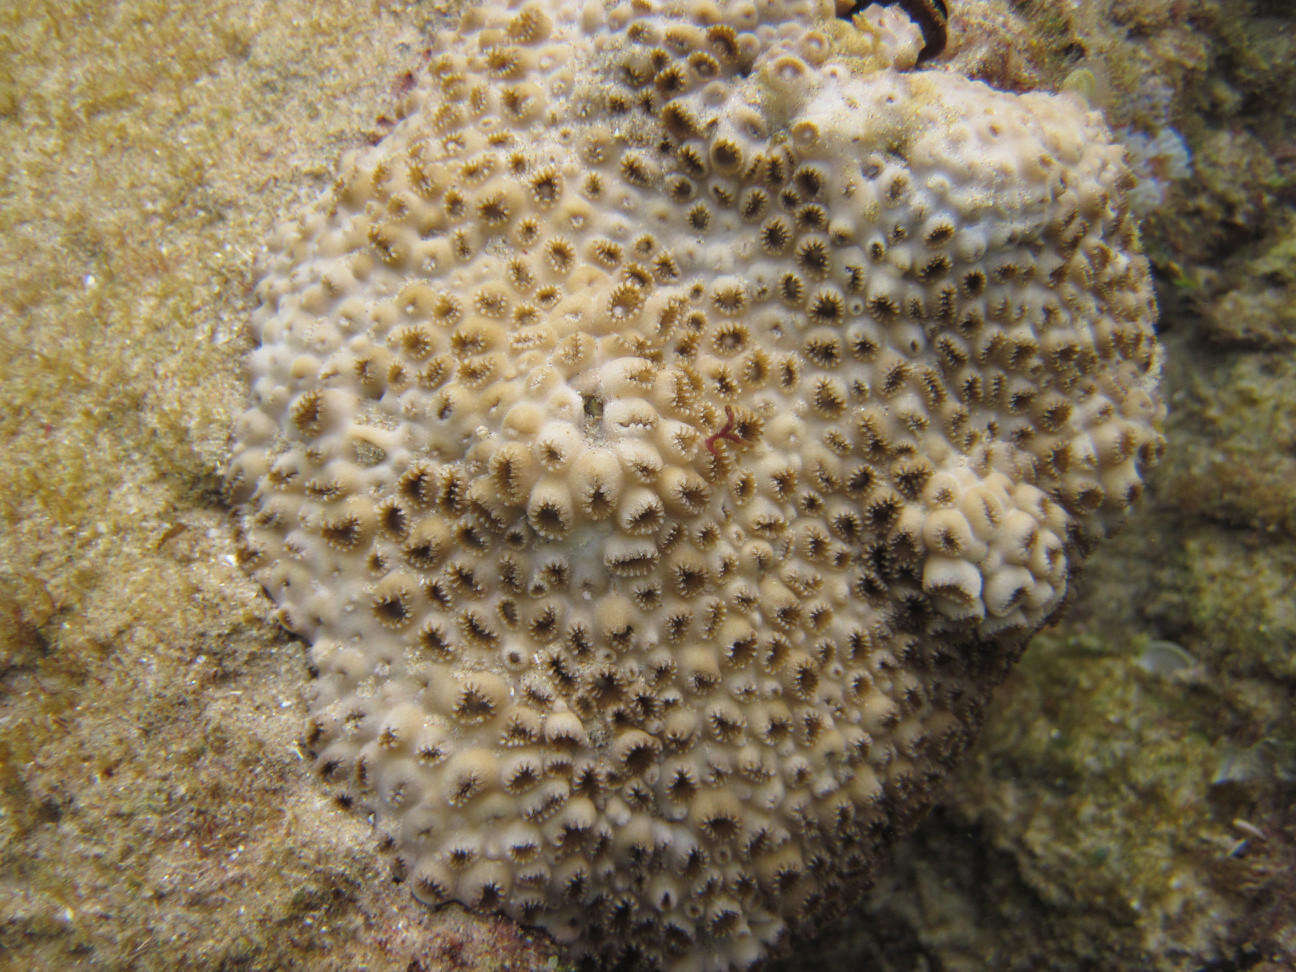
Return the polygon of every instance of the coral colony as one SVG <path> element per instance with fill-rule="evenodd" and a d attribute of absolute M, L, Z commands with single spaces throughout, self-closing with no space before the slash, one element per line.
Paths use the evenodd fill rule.
<path fill-rule="evenodd" d="M 1161 446 L 1154 302 L 1127 197 L 1134 184 L 1100 118 L 1070 96 L 1004 94 L 950 72 L 915 69 L 925 38 L 897 6 L 839 19 L 829 1 L 531 3 L 471 7 L 457 29 L 438 34 L 389 136 L 350 159 L 327 197 L 285 226 L 269 249 L 251 359 L 253 406 L 239 421 L 233 474 L 251 568 L 279 606 L 281 622 L 311 642 L 310 739 L 321 773 L 373 814 L 399 871 L 424 902 L 456 901 L 543 928 L 584 956 L 682 968 L 746 967 L 868 878 L 882 848 L 928 805 L 936 783 L 973 736 L 992 686 L 1062 602 L 1078 561 L 1128 510 Z"/>

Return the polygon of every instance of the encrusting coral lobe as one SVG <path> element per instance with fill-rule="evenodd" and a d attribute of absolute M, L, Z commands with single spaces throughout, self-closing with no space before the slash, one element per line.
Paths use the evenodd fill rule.
<path fill-rule="evenodd" d="M 976 731 L 988 694 L 1032 634 L 1059 609 L 1078 560 L 1124 516 L 1161 447 L 1154 303 L 1127 198 L 1132 182 L 1100 119 L 1069 96 L 1003 94 L 948 72 L 914 71 L 923 36 L 895 6 L 838 19 L 829 0 L 638 0 L 618 7 L 534 0 L 474 7 L 439 37 L 389 136 L 349 160 L 332 191 L 272 241 L 250 359 L 254 405 L 240 420 L 230 482 L 243 508 L 247 563 L 278 604 L 281 622 L 311 642 L 310 739 L 321 773 L 373 812 L 404 880 L 429 904 L 453 900 L 543 928 L 590 958 L 684 968 L 745 968 L 866 881 L 883 847 L 927 806 L 937 781 Z"/>

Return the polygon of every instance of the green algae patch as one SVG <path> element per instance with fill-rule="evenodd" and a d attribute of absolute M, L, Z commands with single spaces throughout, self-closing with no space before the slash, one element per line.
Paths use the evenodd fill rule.
<path fill-rule="evenodd" d="M 1296 364 L 1288 353 L 1246 351 L 1224 356 L 1205 354 L 1194 364 L 1173 363 L 1170 378 L 1179 388 L 1178 409 L 1170 416 L 1168 460 L 1161 472 L 1165 502 L 1183 522 L 1191 522 L 1217 542 L 1225 539 L 1218 526 L 1230 529 L 1225 546 L 1253 567 L 1261 565 L 1268 553 L 1282 550 L 1296 540 L 1296 433 Z M 1185 549 L 1183 556 L 1188 569 L 1195 569 L 1193 551 Z"/>
<path fill-rule="evenodd" d="M 1208 790 L 1218 759 L 1220 700 L 1203 684 L 1194 685 L 1172 675 L 1148 673 L 1139 663 L 1147 639 L 1113 652 L 1083 638 L 1066 640 L 1042 638 L 1034 645 L 1019 677 L 1011 678 L 997 701 L 1005 716 L 993 715 L 987 724 L 975 783 L 986 805 L 994 804 L 998 827 L 1011 820 L 1015 838 L 1024 844 L 1028 881 L 1040 893 L 1056 903 L 1097 902 L 1120 923 L 1137 924 L 1144 913 L 1189 928 L 1193 909 L 1202 905 L 1196 856 L 1228 836 L 1209 811 Z M 1144 934 L 1162 934 L 1156 926 Z"/>
<path fill-rule="evenodd" d="M 1274 686 L 1268 690 L 1253 689 L 1251 695 L 1258 701 L 1281 685 L 1296 682 L 1296 599 L 1293 595 L 1293 580 L 1296 576 L 1296 544 L 1274 537 L 1270 542 L 1239 550 L 1225 531 L 1201 533 L 1187 544 L 1184 559 L 1192 590 L 1189 597 L 1194 627 L 1203 634 L 1203 653 L 1221 670 L 1239 679 L 1260 679 Z M 1274 717 L 1283 713 L 1280 706 Z"/>
<path fill-rule="evenodd" d="M 951 786 L 951 808 L 943 818 L 946 828 L 969 831 L 988 845 L 962 876 L 952 870 L 942 891 L 922 864 L 912 867 L 913 881 L 941 898 L 949 896 L 949 882 L 995 880 L 1003 885 L 1005 896 L 981 922 L 1002 929 L 998 941 L 975 941 L 976 932 L 946 929 L 946 948 L 957 954 L 956 944 L 1003 967 L 1176 967 L 1216 952 L 1220 926 L 1237 923 L 1264 903 L 1256 892 L 1257 857 L 1270 851 L 1264 840 L 1245 845 L 1252 819 L 1264 819 L 1283 784 L 1279 779 L 1248 780 L 1242 790 L 1220 785 L 1240 726 L 1259 724 L 1252 698 L 1210 669 L 1208 661 L 1142 636 L 1119 645 L 1081 634 L 1042 635 L 1001 691 L 977 751 Z M 918 834 L 917 843 L 959 857 L 938 830 Z M 1004 920 L 1016 908 L 1029 927 L 1050 929 L 1050 936 L 1026 935 Z"/>

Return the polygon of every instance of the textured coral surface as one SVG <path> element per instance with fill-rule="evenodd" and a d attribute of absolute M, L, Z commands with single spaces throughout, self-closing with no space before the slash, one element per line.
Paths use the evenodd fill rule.
<path fill-rule="evenodd" d="M 1144 239 L 1156 271 L 1167 355 L 1168 461 L 1153 475 L 1141 512 L 1091 565 L 1062 624 L 1033 645 L 993 708 L 982 745 L 950 786 L 946 806 L 899 855 L 900 870 L 869 906 L 884 934 L 856 941 L 879 968 L 1075 967 L 1283 969 L 1296 965 L 1293 821 L 1296 739 L 1292 726 L 1294 493 L 1291 291 L 1291 206 L 1296 197 L 1294 30 L 1289 5 L 1264 2 L 1105 2 L 962 5 L 956 62 L 1007 84 L 1062 84 L 1079 70 L 1119 131 L 1153 132 L 1169 124 L 1182 134 L 1192 154 L 1192 174 L 1166 186 L 1163 204 L 1144 224 Z"/>
<path fill-rule="evenodd" d="M 428 4 L 166 3 L 126 0 L 115 5 L 29 2 L 0 7 L 0 172 L 0 282 L 4 461 L 0 479 L 0 952 L 13 967 L 545 968 L 547 953 L 506 926 L 447 909 L 429 914 L 380 866 L 368 824 L 324 799 L 297 745 L 307 715 L 297 696 L 306 675 L 302 646 L 264 623 L 265 598 L 237 566 L 220 489 L 227 426 L 244 406 L 238 324 L 252 312 L 252 256 L 278 221 L 332 182 L 341 152 L 386 131 L 403 71 L 416 68 L 427 21 L 447 22 Z M 952 4 L 952 57 L 996 85 L 1057 87 L 1081 63 L 1111 91 L 1116 125 L 1164 122 L 1163 102 L 1125 98 L 1169 91 L 1172 122 L 1189 140 L 1195 169 L 1145 231 L 1169 322 L 1170 450 L 1134 521 L 1093 560 L 1056 635 L 1028 652 L 992 713 L 984 744 L 950 786 L 946 805 L 899 853 L 890 879 L 843 938 L 798 946 L 801 966 L 820 967 L 824 957 L 876 968 L 1290 968 L 1293 964 L 1291 654 L 1292 511 L 1290 330 L 1275 314 L 1288 278 L 1266 255 L 1284 253 L 1293 183 L 1293 26 L 1287 5 L 1268 1 L 983 3 Z M 1151 638 L 1175 638 L 1194 663 L 1139 665 Z"/>
<path fill-rule="evenodd" d="M 397 127 L 375 148 L 347 161 L 334 189 L 272 241 L 250 363 L 254 407 L 240 420 L 230 480 L 246 505 L 246 562 L 279 605 L 283 624 L 312 641 L 311 745 L 323 774 L 373 812 L 417 896 L 504 912 L 608 961 L 635 954 L 657 965 L 746 966 L 782 939 L 786 924 L 835 904 L 871 872 L 890 835 L 918 816 L 979 723 L 984 698 L 1030 634 L 1058 609 L 1082 554 L 1121 519 L 1160 447 L 1154 305 L 1127 198 L 1133 183 L 1098 116 L 1073 97 L 1004 94 L 951 73 L 912 72 L 918 36 L 895 11 L 839 21 L 828 3 L 591 7 L 535 2 L 476 8 L 430 43 Z"/>

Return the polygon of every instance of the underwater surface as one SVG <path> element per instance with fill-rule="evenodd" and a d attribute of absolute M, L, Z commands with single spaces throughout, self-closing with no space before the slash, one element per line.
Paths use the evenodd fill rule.
<path fill-rule="evenodd" d="M 307 658 L 302 642 L 271 621 L 272 603 L 243 568 L 225 482 L 235 421 L 245 408 L 257 257 L 278 224 L 333 184 L 343 154 L 379 140 L 430 31 L 449 23 L 455 4 L 122 0 L 112 3 L 0 2 L 0 350 L 0 431 L 0 968 L 557 968 L 567 959 L 544 935 L 452 906 L 432 912 L 395 881 L 367 820 L 321 787 L 305 742 Z M 980 739 L 945 783 L 939 805 L 900 843 L 871 893 L 777 968 L 976 969 L 1282 969 L 1296 966 L 1296 591 L 1296 11 L 1278 0 L 950 1 L 947 47 L 931 64 L 1011 91 L 1072 90 L 1103 111 L 1140 181 L 1134 195 L 1161 311 L 1167 448 L 1122 530 L 1091 554 L 1059 619 L 1039 634 L 994 698 Z"/>

